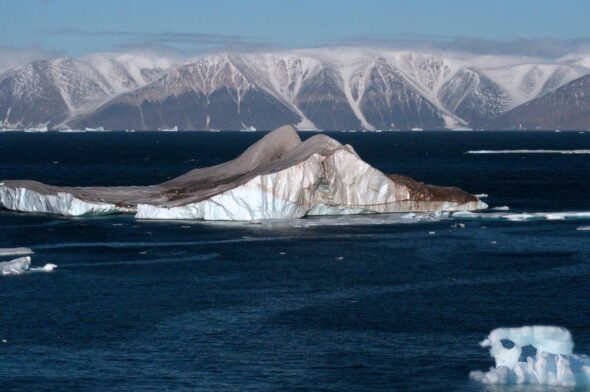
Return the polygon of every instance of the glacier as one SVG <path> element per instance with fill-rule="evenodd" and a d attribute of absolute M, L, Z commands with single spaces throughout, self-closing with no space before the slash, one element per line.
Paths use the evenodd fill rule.
<path fill-rule="evenodd" d="M 567 329 L 553 326 L 526 326 L 518 328 L 499 328 L 491 331 L 488 337 L 479 344 L 483 347 L 490 347 L 490 354 L 495 360 L 495 366 L 486 372 L 480 371 L 474 371 L 470 373 L 470 379 L 486 384 L 535 384 L 566 387 L 590 386 L 590 358 L 584 355 L 573 354 L 574 345 L 571 334 Z"/>
<path fill-rule="evenodd" d="M 269 133 L 235 159 L 213 167 L 195 169 L 181 176 L 157 185 L 122 187 L 58 187 L 27 180 L 11 180 L 0 183 L 0 207 L 14 211 L 55 214 L 66 216 L 83 216 L 122 213 L 135 213 L 135 218 L 172 220 L 179 219 L 245 221 L 298 218 L 309 216 L 410 212 L 469 211 L 488 208 L 478 197 L 453 187 L 439 187 L 424 184 L 400 175 L 383 173 L 364 162 L 350 145 L 344 145 L 325 135 L 316 135 L 302 142 L 293 126 L 285 126 Z"/>

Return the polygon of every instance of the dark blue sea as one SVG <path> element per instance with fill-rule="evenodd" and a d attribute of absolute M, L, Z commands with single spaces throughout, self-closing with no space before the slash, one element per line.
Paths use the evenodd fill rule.
<path fill-rule="evenodd" d="M 464 154 L 471 150 L 590 150 L 590 132 L 393 132 L 389 133 L 329 133 L 341 142 L 352 144 L 362 158 L 384 172 L 403 174 L 428 183 L 457 186 L 475 194 L 486 194 L 489 207 L 509 206 L 510 211 L 496 210 L 470 217 L 434 216 L 404 220 L 394 216 L 310 219 L 272 224 L 137 221 L 130 216 L 75 219 L 0 211 L 0 248 L 31 247 L 34 266 L 57 263 L 55 272 L 0 277 L 0 391 L 175 391 L 206 390 L 247 391 L 524 391 L 528 388 L 485 387 L 469 379 L 469 371 L 490 368 L 494 361 L 478 343 L 495 327 L 556 324 L 572 331 L 578 353 L 590 355 L 590 231 L 577 230 L 590 225 L 589 219 L 571 213 L 590 212 L 590 154 Z M 235 157 L 264 134 L 260 132 L 96 133 L 0 133 L 0 179 L 32 179 L 58 185 L 138 185 L 158 183 L 197 167 L 214 165 Z M 521 219 L 525 212 L 539 215 Z"/>

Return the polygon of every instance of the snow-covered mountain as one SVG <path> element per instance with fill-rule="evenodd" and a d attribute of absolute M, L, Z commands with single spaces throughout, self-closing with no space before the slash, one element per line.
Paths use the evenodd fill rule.
<path fill-rule="evenodd" d="M 80 59 L 64 58 L 36 61 L 23 67 L 6 72 L 0 81 L 0 127 L 9 128 L 46 127 L 57 127 L 65 120 L 95 107 L 120 94 L 145 85 L 159 78 L 172 64 L 168 59 L 152 60 L 142 56 L 119 54 L 95 54 Z"/>
<path fill-rule="evenodd" d="M 489 129 L 545 129 L 585 130 L 590 129 L 590 75 L 586 75 L 530 101 L 523 104 L 503 114 L 486 124 Z"/>
<path fill-rule="evenodd" d="M 583 57 L 569 57 L 550 62 L 529 58 L 494 56 L 455 55 L 341 47 L 252 54 L 222 54 L 207 56 L 180 65 L 170 60 L 122 54 L 106 54 L 90 55 L 80 59 L 60 59 L 36 62 L 7 73 L 0 82 L 0 126 L 9 127 L 59 127 L 121 129 L 242 129 L 246 128 L 271 129 L 284 124 L 295 124 L 300 129 L 431 129 L 480 128 L 495 118 L 525 103 L 543 96 L 589 73 L 589 61 Z"/>

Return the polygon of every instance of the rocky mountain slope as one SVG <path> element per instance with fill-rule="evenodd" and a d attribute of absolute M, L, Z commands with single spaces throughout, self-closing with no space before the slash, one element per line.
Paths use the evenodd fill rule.
<path fill-rule="evenodd" d="M 490 129 L 520 129 L 585 130 L 590 129 L 590 75 L 586 75 L 542 96 L 517 107 L 505 113 L 488 123 L 486 127 Z"/>
<path fill-rule="evenodd" d="M 210 129 L 235 130 L 250 128 L 272 129 L 283 124 L 294 124 L 300 129 L 338 130 L 347 129 L 430 129 L 483 128 L 520 106 L 549 94 L 590 72 L 583 57 L 549 62 L 536 59 L 501 56 L 448 55 L 356 48 L 334 48 L 251 54 L 224 54 L 207 56 L 178 65 L 166 59 L 150 59 L 120 54 L 89 55 L 81 59 L 60 59 L 36 62 L 4 74 L 0 82 L 0 128 L 48 127 L 53 128 L 89 128 L 149 130 L 167 129 L 194 130 Z M 545 127 L 545 123 L 533 127 Z"/>

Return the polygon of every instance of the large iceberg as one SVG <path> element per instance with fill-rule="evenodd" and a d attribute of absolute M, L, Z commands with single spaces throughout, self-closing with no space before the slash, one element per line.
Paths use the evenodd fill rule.
<path fill-rule="evenodd" d="M 483 347 L 490 347 L 490 354 L 495 360 L 496 366 L 491 368 L 488 372 L 476 371 L 470 373 L 470 378 L 485 384 L 536 384 L 567 387 L 590 386 L 590 360 L 587 356 L 573 354 L 574 345 L 570 332 L 564 328 L 549 326 L 527 326 L 519 328 L 500 328 L 493 330 L 485 340 L 479 344 Z"/>
<path fill-rule="evenodd" d="M 344 145 L 326 135 L 316 135 L 302 142 L 293 126 L 284 126 L 268 134 L 235 159 L 216 166 L 196 169 L 164 183 L 150 186 L 110 187 L 56 187 L 32 181 L 13 180 L 0 183 L 0 206 L 13 211 L 46 213 L 75 216 L 121 213 L 133 213 L 140 219 L 258 220 L 282 218 L 298 218 L 315 215 L 333 215 L 375 213 L 446 211 L 469 211 L 488 207 L 478 198 L 455 187 L 439 187 L 427 185 L 399 175 L 385 174 L 363 161 L 350 145 Z"/>

